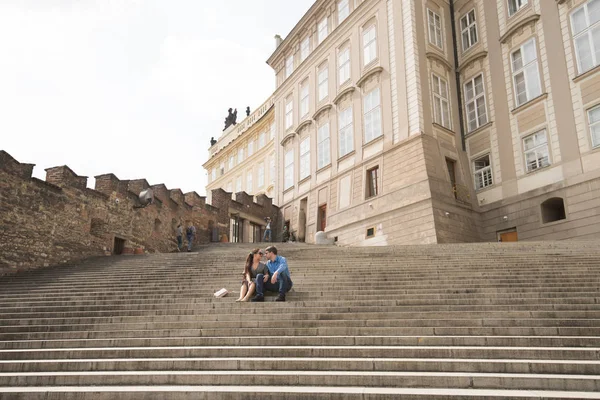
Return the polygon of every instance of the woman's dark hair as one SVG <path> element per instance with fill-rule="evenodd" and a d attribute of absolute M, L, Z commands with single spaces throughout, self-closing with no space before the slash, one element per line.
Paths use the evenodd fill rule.
<path fill-rule="evenodd" d="M 244 276 L 244 279 L 250 272 L 250 268 L 252 267 L 254 254 L 255 255 L 262 251 L 258 248 L 252 250 L 247 257 L 245 264 L 243 276 Z"/>

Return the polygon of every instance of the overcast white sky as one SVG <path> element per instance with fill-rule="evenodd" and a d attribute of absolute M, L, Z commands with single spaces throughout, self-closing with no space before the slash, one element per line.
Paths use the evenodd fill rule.
<path fill-rule="evenodd" d="M 210 136 L 219 137 L 229 107 L 238 108 L 238 122 L 245 117 L 245 106 L 256 108 L 274 91 L 274 72 L 265 62 L 274 49 L 274 35 L 279 32 L 284 38 L 312 4 L 311 0 L 0 0 L 0 147 L 21 162 L 35 163 L 34 176 L 44 179 L 44 168 L 66 164 L 78 174 L 89 177 L 88 186 L 93 188 L 95 175 L 112 172 L 122 179 L 146 178 L 150 184 L 166 183 L 167 187 L 205 194 L 206 174 L 201 166 L 207 159 Z"/>

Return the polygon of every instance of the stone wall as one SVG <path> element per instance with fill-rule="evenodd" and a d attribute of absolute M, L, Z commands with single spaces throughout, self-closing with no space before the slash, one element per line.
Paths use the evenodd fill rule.
<path fill-rule="evenodd" d="M 93 256 L 108 255 L 114 252 L 115 240 L 124 239 L 125 253 L 140 252 L 165 252 L 176 251 L 175 229 L 178 223 L 185 226 L 191 221 L 197 228 L 196 243 L 206 243 L 215 237 L 219 240 L 229 233 L 229 210 L 243 210 L 246 215 L 260 222 L 267 216 L 277 220 L 278 210 L 266 196 L 260 196 L 255 204 L 251 196 L 239 192 L 236 201 L 218 191 L 221 196 L 217 207 L 205 204 L 205 198 L 194 192 L 184 193 L 178 189 L 168 190 L 164 184 L 150 185 L 145 179 L 129 180 L 119 180 L 113 173 L 96 176 L 95 189 L 87 189 L 87 177 L 79 176 L 66 165 L 47 169 L 46 181 L 31 177 L 34 164 L 21 164 L 4 151 L 0 151 L 0 275 L 20 270 L 74 262 Z M 138 192 L 149 187 L 153 189 L 155 197 L 153 204 L 139 209 Z"/>

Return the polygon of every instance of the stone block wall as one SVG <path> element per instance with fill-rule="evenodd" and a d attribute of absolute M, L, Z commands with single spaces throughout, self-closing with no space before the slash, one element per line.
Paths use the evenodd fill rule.
<path fill-rule="evenodd" d="M 206 199 L 194 192 L 184 193 L 178 189 L 169 190 L 162 184 L 152 186 L 155 193 L 154 203 L 144 208 L 139 208 L 138 193 L 142 190 L 151 187 L 145 179 L 131 180 L 119 180 L 113 173 L 96 176 L 95 189 L 87 189 L 87 178 L 78 175 L 66 166 L 48 168 L 45 181 L 30 177 L 34 164 L 21 164 L 4 151 L 0 151 L 0 275 L 14 272 L 18 270 L 36 268 L 79 261 L 88 257 L 113 254 L 116 238 L 124 240 L 127 250 L 137 249 L 146 252 L 168 252 L 176 250 L 175 228 L 179 222 L 186 227 L 189 221 L 197 227 L 196 243 L 208 243 L 213 237 L 213 229 L 218 229 L 218 237 L 229 232 L 229 209 L 239 209 L 259 220 L 267 216 L 277 217 L 278 211 L 269 198 L 261 198 L 255 204 L 251 196 L 242 196 L 237 201 L 222 199 L 219 208 L 204 204 Z"/>

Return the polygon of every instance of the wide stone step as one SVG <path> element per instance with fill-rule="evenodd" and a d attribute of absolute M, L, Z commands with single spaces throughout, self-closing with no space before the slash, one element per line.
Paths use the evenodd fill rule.
<path fill-rule="evenodd" d="M 0 361 L 68 359 L 141 358 L 147 357 L 159 358 L 184 358 L 191 357 L 210 358 L 222 356 L 257 359 L 263 357 L 279 358 L 283 357 L 306 358 L 314 357 L 333 358 L 394 358 L 402 359 L 415 358 L 456 359 L 502 359 L 523 360 L 527 359 L 542 360 L 594 360 L 600 369 L 600 347 L 537 347 L 485 346 L 362 346 L 358 345 L 344 346 L 337 345 L 309 346 L 258 346 L 241 344 L 233 346 L 176 346 L 154 347 L 119 347 L 68 348 L 21 350 L 0 350 Z"/>
<path fill-rule="evenodd" d="M 322 346 L 341 345 L 350 346 L 354 345 L 363 346 L 483 346 L 538 347 L 600 347 L 600 337 L 592 336 L 444 336 L 301 336 L 248 336 L 226 337 L 157 337 L 135 338 L 87 339 L 0 341 L 0 349 L 40 349 L 45 348 L 53 350 L 63 348 L 106 347 L 136 347 L 149 346 L 153 347 L 176 346 L 232 346 L 253 344 L 257 346 Z"/>
<path fill-rule="evenodd" d="M 394 388 L 399 387 L 480 389 L 513 388 L 535 390 L 600 391 L 600 375 L 590 375 L 535 374 L 426 372 L 382 371 L 321 371 L 281 370 L 269 370 L 239 371 L 224 370 L 202 371 L 187 371 L 163 373 L 159 371 L 153 372 L 127 374 L 122 372 L 111 374 L 105 372 L 78 374 L 67 374 L 63 372 L 41 375 L 25 374 L 0 374 L 0 383 L 7 386 L 46 385 L 50 384 L 65 386 L 78 385 L 93 386 L 101 384 L 108 385 L 222 385 L 226 386 L 243 385 L 310 386 L 342 386 L 385 387 Z"/>
<path fill-rule="evenodd" d="M 63 386 L 17 387 L 0 387 L 0 393 L 5 393 L 6 398 L 21 400 L 112 400 L 116 398 L 124 400 L 136 400 L 142 398 L 146 400 L 182 400 L 191 398 L 201 400 L 227 399 L 232 400 L 264 399 L 275 400 L 395 400 L 400 398 L 406 400 L 442 399 L 467 400 L 527 400 L 536 399 L 551 400 L 574 399 L 600 399 L 600 394 L 591 392 L 570 391 L 478 389 L 434 388 L 392 388 L 347 386 L 349 387 L 313 386 L 238 386 L 186 385 L 180 386 L 166 385 L 128 386 Z"/>

